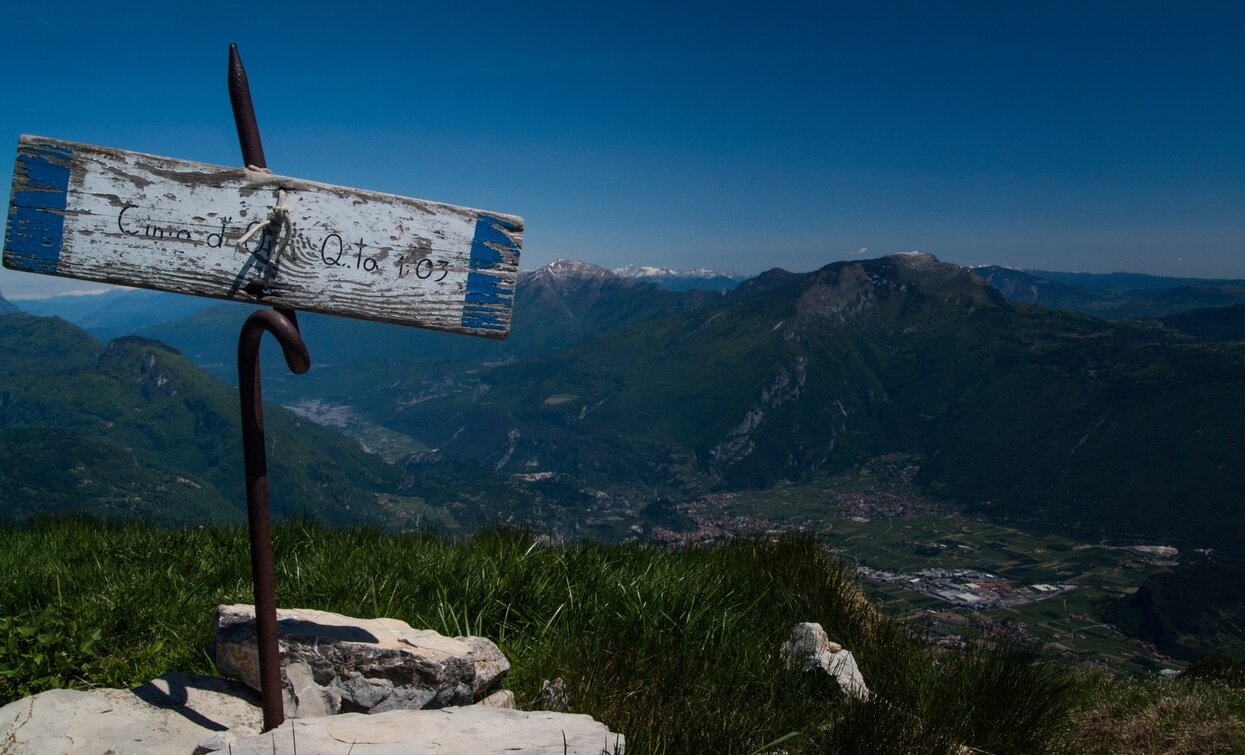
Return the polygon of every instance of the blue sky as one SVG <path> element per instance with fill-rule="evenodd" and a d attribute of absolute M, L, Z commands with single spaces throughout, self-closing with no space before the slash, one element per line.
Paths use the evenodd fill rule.
<path fill-rule="evenodd" d="M 952 262 L 1098 272 L 1128 270 L 1167 275 L 1245 277 L 1245 3 L 1039 2 L 541 4 L 460 2 L 451 5 L 279 3 L 4 3 L 0 6 L 0 58 L 9 77 L 0 112 L 0 171 L 11 176 L 17 134 L 29 133 L 227 165 L 240 162 L 225 86 L 227 44 L 237 41 L 249 72 L 269 163 L 276 173 L 518 214 L 526 218 L 524 269 L 566 256 L 608 266 L 643 264 L 726 269 L 752 274 L 774 266 L 805 271 L 839 259 L 921 249 Z M 18 296 L 46 290 L 35 276 L 2 271 L 0 290 Z"/>

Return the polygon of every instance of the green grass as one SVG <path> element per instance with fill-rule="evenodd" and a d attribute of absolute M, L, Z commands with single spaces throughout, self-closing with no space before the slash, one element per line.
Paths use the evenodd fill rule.
<path fill-rule="evenodd" d="M 496 640 L 514 665 L 506 684 L 523 708 L 536 707 L 542 680 L 562 677 L 572 711 L 590 714 L 627 736 L 629 753 L 876 752 L 953 752 L 962 744 L 993 753 L 1075 752 L 1095 699 L 1109 697 L 1112 682 L 1085 681 L 1025 649 L 1003 648 L 932 653 L 866 600 L 845 569 L 814 541 L 744 542 L 680 551 L 587 544 L 554 548 L 525 533 L 492 530 L 458 542 L 426 534 L 388 535 L 372 529 L 335 530 L 305 522 L 288 522 L 275 528 L 278 605 L 329 610 L 362 617 L 390 616 L 451 635 L 474 633 Z M 212 608 L 219 603 L 251 602 L 245 530 L 236 527 L 163 530 L 135 524 L 105 525 L 86 519 L 65 519 L 0 529 L 0 611 L 8 644 L 0 644 L 0 702 L 52 686 L 133 686 L 169 670 L 214 674 L 209 652 Z M 846 699 L 824 675 L 783 670 L 776 649 L 798 621 L 816 621 L 854 653 L 875 696 L 868 703 Z M 1114 709 L 1094 713 L 1101 719 L 1128 714 Z"/>

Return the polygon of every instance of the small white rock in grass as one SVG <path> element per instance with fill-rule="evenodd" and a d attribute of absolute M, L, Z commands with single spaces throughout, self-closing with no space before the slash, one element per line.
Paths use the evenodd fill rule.
<path fill-rule="evenodd" d="M 794 627 L 789 638 L 780 648 L 780 657 L 787 668 L 809 670 L 820 668 L 834 677 L 843 691 L 847 694 L 862 700 L 869 699 L 870 693 L 853 655 L 837 643 L 830 641 L 820 623 L 799 623 Z"/>

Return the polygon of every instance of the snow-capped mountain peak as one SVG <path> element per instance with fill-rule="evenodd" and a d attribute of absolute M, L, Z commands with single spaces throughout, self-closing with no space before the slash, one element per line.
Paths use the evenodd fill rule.
<path fill-rule="evenodd" d="M 641 278 L 704 278 L 723 278 L 734 279 L 744 277 L 734 272 L 717 271 L 707 268 L 700 268 L 681 270 L 659 266 L 640 266 L 632 265 L 612 269 L 613 273 L 622 277 Z"/>
<path fill-rule="evenodd" d="M 554 281 L 578 280 L 587 279 L 604 280 L 615 277 L 609 270 L 593 264 L 574 260 L 559 259 L 554 262 L 533 270 L 523 272 L 524 277 L 529 277 Z"/>

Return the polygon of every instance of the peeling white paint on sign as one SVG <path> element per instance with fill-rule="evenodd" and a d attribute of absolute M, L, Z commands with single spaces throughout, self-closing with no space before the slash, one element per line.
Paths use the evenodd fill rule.
<path fill-rule="evenodd" d="M 524 221 L 515 216 L 229 168 L 30 136 L 20 137 L 4 247 L 4 265 L 13 269 L 411 325 L 498 338 L 508 334 Z M 288 226 L 273 211 L 280 203 L 288 213 Z"/>

